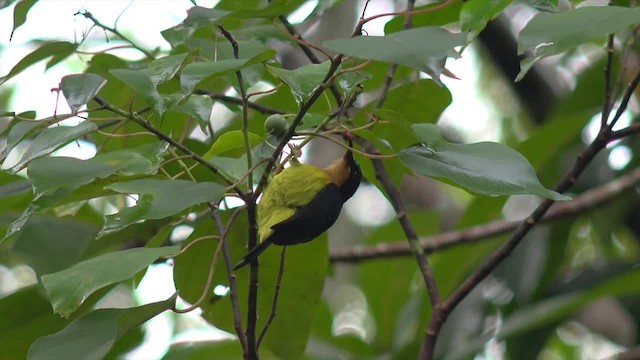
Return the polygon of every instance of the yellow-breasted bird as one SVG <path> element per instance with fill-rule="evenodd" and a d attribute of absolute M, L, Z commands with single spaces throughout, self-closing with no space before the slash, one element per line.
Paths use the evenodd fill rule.
<path fill-rule="evenodd" d="M 253 261 L 271 244 L 282 245 L 293 245 L 311 241 L 330 228 L 336 221 L 344 204 L 356 191 L 360 183 L 362 176 L 361 170 L 350 150 L 344 156 L 323 169 L 312 165 L 302 164 L 295 159 L 291 161 L 291 166 L 274 176 L 265 189 L 257 208 L 258 236 L 260 243 L 247 254 L 233 269 L 236 270 Z"/>

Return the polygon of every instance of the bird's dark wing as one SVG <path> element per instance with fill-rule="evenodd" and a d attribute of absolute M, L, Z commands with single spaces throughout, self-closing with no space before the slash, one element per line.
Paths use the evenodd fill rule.
<path fill-rule="evenodd" d="M 341 192 L 335 184 L 329 183 L 306 205 L 298 209 L 293 216 L 286 220 L 276 224 L 271 227 L 274 231 L 267 240 L 278 245 L 290 245 L 308 242 L 312 240 L 330 228 L 336 221 L 340 213 L 343 203 Z"/>

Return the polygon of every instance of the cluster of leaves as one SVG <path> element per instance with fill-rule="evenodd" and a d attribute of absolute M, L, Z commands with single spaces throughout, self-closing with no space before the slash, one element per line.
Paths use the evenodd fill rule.
<path fill-rule="evenodd" d="M 211 284 L 229 286 L 228 261 L 213 261 L 219 245 L 211 236 L 224 234 L 211 217 L 212 210 L 230 227 L 224 236 L 232 262 L 245 255 L 250 217 L 216 209 L 227 197 L 251 193 L 281 148 L 295 132 L 323 136 L 350 131 L 362 142 L 374 144 L 379 154 L 394 155 L 383 160 L 397 186 L 403 175 L 414 173 L 432 177 L 481 195 L 532 194 L 559 201 L 570 199 L 541 185 L 533 169 L 546 170 L 548 178 L 555 179 L 556 154 L 575 142 L 587 121 L 599 111 L 602 97 L 589 94 L 593 88 L 603 88 L 593 75 L 603 67 L 597 62 L 583 74 L 574 92 L 560 103 L 545 126 L 532 130 L 529 138 L 510 147 L 497 143 L 453 144 L 444 139 L 435 123 L 452 98 L 440 80 L 447 59 L 459 57 L 458 47 L 469 45 L 490 20 L 512 2 L 508 1 L 452 1 L 440 10 L 413 14 L 414 29 L 403 29 L 404 17 L 393 18 L 385 27 L 386 36 L 358 36 L 326 42 L 320 46 L 341 56 L 291 70 L 283 68 L 271 42 L 295 43 L 278 20 L 296 10 L 304 1 L 222 1 L 212 9 L 194 6 L 181 24 L 161 32 L 172 48 L 172 52 L 134 63 L 104 52 L 91 57 L 84 72 L 61 78 L 60 89 L 72 113 L 38 120 L 33 112 L 0 114 L 10 120 L 1 135 L 0 161 L 19 152 L 19 159 L 0 173 L 0 213 L 6 233 L 0 244 L 36 272 L 39 283 L 0 299 L 2 314 L 13 314 L 1 322 L 2 352 L 10 357 L 49 358 L 101 358 L 122 353 L 140 341 L 138 327 L 152 317 L 174 308 L 176 298 L 132 308 L 94 310 L 95 303 L 117 284 L 138 282 L 147 267 L 160 258 L 173 257 L 175 286 L 180 297 L 193 304 Z M 362 264 L 358 269 L 358 283 L 376 325 L 372 339 L 332 334 L 333 315 L 321 292 L 330 273 L 328 241 L 325 236 L 313 242 L 289 249 L 278 302 L 279 311 L 264 339 L 265 355 L 291 359 L 302 358 L 311 337 L 324 350 L 359 358 L 387 352 L 398 359 L 417 352 L 429 316 L 427 292 L 412 285 L 417 266 L 408 258 Z M 567 253 L 570 224 L 559 224 L 552 235 L 543 269 L 518 306 L 503 310 L 510 316 L 497 337 L 513 339 L 514 349 L 527 347 L 519 339 L 534 331 L 541 341 L 525 349 L 541 348 L 555 326 L 584 304 L 598 297 L 638 293 L 640 271 L 624 269 L 594 284 L 568 287 L 553 296 L 549 295 Z M 620 7 L 585 7 L 562 13 L 537 13 L 520 34 L 518 51 L 530 53 L 522 62 L 521 79 L 539 59 L 558 54 L 640 23 L 637 10 Z M 453 249 L 434 255 L 432 261 L 442 293 L 447 296 L 496 245 L 496 241 Z M 272 308 L 280 261 L 277 251 L 261 256 L 258 295 L 258 330 L 264 327 Z M 58 40 L 42 44 L 0 79 L 1 85 L 35 63 L 49 58 L 49 67 L 73 55 L 80 45 Z M 208 358 L 212 352 L 234 358 L 243 354 L 238 341 L 172 345 L 167 358 Z M 203 319 L 220 329 L 235 332 L 231 296 L 207 294 L 207 301 L 200 303 Z M 496 217 L 507 198 L 477 196 L 469 205 L 459 227 L 486 222 Z M 359 110 L 350 120 L 338 116 L 360 93 L 381 91 L 390 62 L 399 66 L 383 106 L 372 103 L 358 104 Z M 55 150 L 80 139 L 97 145 L 97 156 L 87 160 L 50 156 Z M 376 229 L 365 242 L 371 244 L 401 239 L 401 227 L 395 223 Z M 239 313 L 247 314 L 249 271 L 236 271 Z M 224 104 L 235 116 L 216 132 L 210 124 L 213 104 Z M 274 136 L 264 129 L 265 119 L 272 114 L 282 114 L 291 128 Z M 422 236 L 439 227 L 435 214 L 412 212 Z M 383 190 L 366 155 L 358 155 L 366 180 Z M 174 228 L 187 225 L 194 230 L 181 246 L 171 245 Z M 21 25 L 34 0 L 16 4 L 14 30 Z M 270 84 L 274 89 L 255 98 L 243 98 L 255 83 Z M 480 338 L 451 356 L 461 356 L 478 351 L 486 339 Z M 58 126 L 59 121 L 79 115 L 85 120 L 74 126 Z M 462 32 L 447 31 L 441 26 L 458 22 Z M 189 137 L 197 128 L 206 135 L 202 141 Z M 221 35 L 219 25 L 231 34 L 236 44 Z M 322 14 L 319 9 L 307 21 L 317 20 Z M 125 206 L 133 194 L 136 205 Z M 116 207 L 117 212 L 106 216 L 107 209 Z M 231 89 L 241 97 L 227 96 Z M 419 71 L 431 78 L 416 77 Z M 455 335 L 441 341 L 454 342 Z"/>

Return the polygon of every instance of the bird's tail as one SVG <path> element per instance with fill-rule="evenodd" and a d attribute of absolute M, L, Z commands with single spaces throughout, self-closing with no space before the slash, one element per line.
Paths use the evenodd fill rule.
<path fill-rule="evenodd" d="M 249 252 L 239 263 L 234 266 L 233 270 L 237 270 L 242 267 L 256 260 L 259 255 L 266 250 L 271 243 L 271 242 L 267 240 L 268 241 L 264 241 L 249 251 Z"/>

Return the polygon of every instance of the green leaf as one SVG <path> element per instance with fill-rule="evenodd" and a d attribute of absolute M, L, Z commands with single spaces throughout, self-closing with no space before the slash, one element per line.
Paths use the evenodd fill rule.
<path fill-rule="evenodd" d="M 152 61 L 146 68 L 136 70 L 124 69 L 116 69 L 110 70 L 111 74 L 132 88 L 143 96 L 155 106 L 155 110 L 161 115 L 166 109 L 165 99 L 159 94 L 157 86 L 168 81 L 176 75 L 185 60 L 189 54 L 185 53 L 186 54 L 172 55 Z"/>
<path fill-rule="evenodd" d="M 459 21 L 459 17 L 464 1 L 460 0 L 455 0 L 447 6 L 436 11 L 426 11 L 422 12 L 422 10 L 439 5 L 439 3 L 433 3 L 424 6 L 416 7 L 416 12 L 412 17 L 412 23 L 414 28 L 430 26 L 442 26 Z M 385 26 L 385 34 L 388 34 L 404 30 L 405 16 L 397 16 L 390 20 Z"/>
<path fill-rule="evenodd" d="M 304 1 L 302 0 L 273 0 L 268 3 L 268 5 L 260 9 L 253 9 L 255 8 L 237 10 L 226 16 L 228 18 L 264 18 L 271 19 L 288 13 L 299 7 Z"/>
<path fill-rule="evenodd" d="M 313 241 L 302 245 L 287 247 L 285 270 L 281 285 L 277 314 L 268 331 L 262 346 L 268 348 L 280 359 L 299 359 L 303 358 L 315 312 L 319 302 L 328 268 L 328 246 L 326 236 L 321 236 Z M 174 278 L 181 297 L 190 302 L 195 302 L 200 295 L 207 278 L 207 274 L 217 243 L 213 241 L 202 241 L 191 246 L 189 250 L 175 259 Z M 272 246 L 260 255 L 259 277 L 260 281 L 258 300 L 258 329 L 262 329 L 270 314 L 280 261 L 281 247 Z M 233 332 L 233 320 L 229 295 L 224 296 L 214 296 L 202 306 L 203 312 L 202 316 L 213 325 L 225 331 Z M 234 263 L 246 254 L 246 231 L 248 224 L 245 213 L 241 213 L 235 221 L 227 239 L 232 257 Z M 237 277 L 239 302 L 242 314 L 246 314 L 247 308 L 249 269 L 246 267 L 235 272 Z M 213 284 L 228 286 L 228 277 L 224 263 L 220 258 L 215 269 Z M 217 234 L 215 227 L 209 223 L 198 226 L 190 237 L 190 241 L 203 235 Z M 230 211 L 223 213 L 224 218 L 228 218 Z"/>
<path fill-rule="evenodd" d="M 385 124 L 378 124 L 373 128 L 373 132 L 382 138 L 398 151 L 418 141 L 409 125 L 417 123 L 435 123 L 452 100 L 450 92 L 444 87 L 439 86 L 433 80 L 423 79 L 399 86 L 389 91 L 387 98 L 382 108 L 375 110 L 373 108 L 375 101 L 368 106 L 380 119 L 389 122 Z M 425 99 L 428 99 L 429 106 L 425 106 Z"/>
<path fill-rule="evenodd" d="M 537 10 L 539 11 L 546 12 L 557 12 L 558 4 L 558 0 L 527 0 L 526 2 L 532 7 Z"/>
<path fill-rule="evenodd" d="M 319 64 L 311 64 L 305 65 L 293 70 L 282 69 L 267 65 L 267 67 L 270 71 L 284 82 L 290 89 L 298 105 L 299 106 L 307 100 L 315 89 L 323 82 L 328 72 L 331 65 L 330 61 Z"/>
<path fill-rule="evenodd" d="M 15 30 L 24 24 L 26 20 L 28 13 L 33 6 L 39 0 L 20 0 L 16 5 L 14 9 L 13 20 L 13 26 L 9 40 L 10 41 L 12 40 Z"/>
<path fill-rule="evenodd" d="M 96 124 L 90 121 L 84 121 L 78 125 L 73 127 L 61 126 L 48 128 L 38 135 L 30 144 L 17 164 L 12 167 L 11 172 L 15 173 L 21 170 L 28 165 L 30 161 L 47 155 L 70 142 L 95 130 L 98 128 Z"/>
<path fill-rule="evenodd" d="M 57 218 L 45 216 L 33 216 L 26 223 L 16 238 L 11 251 L 18 255 L 40 276 L 62 270 L 71 266 L 80 260 L 90 242 L 95 238 L 98 230 L 95 226 L 74 220 Z"/>
<path fill-rule="evenodd" d="M 186 28 L 197 28 L 217 23 L 222 18 L 231 12 L 217 9 L 212 9 L 199 6 L 195 6 L 187 10 L 187 16 L 181 25 Z"/>
<path fill-rule="evenodd" d="M 135 206 L 123 209 L 116 214 L 106 216 L 105 223 L 100 235 L 104 235 L 108 233 L 117 231 L 138 221 L 149 219 L 158 219 L 170 216 L 180 212 L 192 206 L 202 203 L 216 201 L 224 195 L 224 187 L 216 183 L 208 182 L 197 183 L 185 180 L 140 179 L 131 181 L 115 183 L 104 187 L 120 193 L 131 194 L 143 194 Z"/>
<path fill-rule="evenodd" d="M 25 69 L 30 66 L 49 57 L 61 54 L 70 55 L 77 49 L 77 45 L 64 41 L 57 41 L 43 44 L 43 45 L 26 56 L 12 68 L 8 74 L 0 78 L 0 85 L 4 84 L 4 83 L 20 73 Z"/>
<path fill-rule="evenodd" d="M 87 184 L 98 178 L 105 178 L 110 175 L 115 173 L 118 169 L 109 165 L 104 164 L 94 160 L 81 160 L 76 158 L 62 157 L 47 157 L 34 160 L 28 167 L 27 174 L 33 184 L 34 192 L 37 197 L 44 194 L 49 194 L 58 189 L 63 187 L 74 188 Z"/>
<path fill-rule="evenodd" d="M 465 3 L 460 13 L 460 25 L 462 30 L 470 33 L 470 41 L 478 35 L 486 26 L 488 22 L 492 20 L 509 5 L 511 4 L 512 0 L 470 0 Z"/>
<path fill-rule="evenodd" d="M 42 276 L 42 283 L 55 312 L 66 317 L 75 311 L 84 301 L 90 295 L 103 287 L 123 281 L 132 277 L 139 271 L 145 268 L 160 257 L 177 253 L 180 249 L 179 245 L 170 247 L 152 248 L 137 248 L 114 252 L 83 261 L 70 268 L 54 273 Z"/>
<path fill-rule="evenodd" d="M 48 125 L 44 122 L 26 121 L 15 121 L 10 124 L 9 131 L 6 137 L 6 143 L 2 149 L 0 149 L 0 165 L 4 162 L 11 151 L 27 136 L 40 131 Z"/>
<path fill-rule="evenodd" d="M 640 24 L 640 9 L 611 6 L 590 6 L 555 14 L 549 13 L 539 13 L 530 21 L 520 33 L 518 43 L 518 55 L 531 51 L 531 55 L 521 61 L 521 70 L 515 81 L 521 80 L 532 66 L 539 60 L 574 48 L 581 44 L 598 39 L 635 25 Z"/>
<path fill-rule="evenodd" d="M 61 79 L 60 87 L 71 109 L 72 116 L 73 115 L 77 114 L 81 107 L 85 105 L 95 97 L 102 87 L 106 84 L 106 80 L 100 76 L 95 74 L 74 74 L 65 76 Z"/>
<path fill-rule="evenodd" d="M 203 156 L 204 159 L 210 160 L 221 154 L 238 149 L 245 149 L 244 136 L 242 130 L 233 130 L 224 133 L 218 138 L 216 140 L 211 147 Z M 256 134 L 248 133 L 250 143 L 252 147 L 262 142 L 262 138 Z"/>
<path fill-rule="evenodd" d="M 94 359 L 99 360 L 104 358 L 116 341 L 132 329 L 139 326 L 148 320 L 165 311 L 170 310 L 175 299 L 171 298 L 167 300 L 133 308 L 121 309 L 98 309 L 84 315 L 71 323 L 59 332 L 39 339 L 30 347 L 27 359 L 31 360 L 80 359 L 87 360 Z"/>
<path fill-rule="evenodd" d="M 233 72 L 237 71 L 250 66 L 267 61 L 278 53 L 271 49 L 260 53 L 248 59 L 229 59 L 212 62 L 198 62 L 189 64 L 184 68 L 180 77 L 181 88 L 184 95 L 190 94 L 201 81 L 208 80 Z"/>
<path fill-rule="evenodd" d="M 219 359 L 243 359 L 243 353 L 241 344 L 235 340 L 222 340 L 220 341 L 202 341 L 182 343 L 173 344 L 162 359 L 165 360 L 189 360 L 210 359 L 213 353 Z M 261 348 L 260 355 L 260 359 L 265 358 L 265 355 Z"/>
<path fill-rule="evenodd" d="M 360 36 L 347 39 L 332 40 L 325 42 L 324 46 L 331 50 L 355 57 L 405 65 L 428 74 L 436 81 L 442 73 L 442 60 L 451 57 L 457 58 L 461 56 L 453 48 L 466 44 L 466 33 L 452 33 L 439 27 L 423 27 L 398 32 L 383 36 Z"/>
<path fill-rule="evenodd" d="M 403 151 L 400 155 L 401 161 L 414 171 L 423 175 L 451 181 L 456 185 L 472 192 L 491 196 L 521 194 L 534 194 L 558 201 L 568 201 L 569 197 L 559 194 L 542 186 L 527 159 L 514 150 L 502 144 L 489 142 L 470 144 L 452 144 L 443 139 L 438 126 L 431 124 L 419 124 L 412 127 L 423 142 L 423 146 L 414 146 Z"/>
<path fill-rule="evenodd" d="M 23 359 L 28 350 L 30 345 L 37 339 L 48 334 L 59 330 L 64 327 L 65 321 L 51 311 L 51 306 L 48 301 L 39 294 L 40 290 L 38 286 L 34 285 L 19 290 L 5 297 L 0 298 L 0 312 L 4 315 L 0 317 L 0 338 L 2 338 L 2 357 L 8 359 Z"/>
<path fill-rule="evenodd" d="M 91 160 L 109 165 L 118 169 L 119 173 L 125 175 L 131 175 L 150 174 L 156 172 L 161 164 L 164 160 L 164 155 L 168 147 L 168 143 L 162 142 L 157 142 L 139 146 L 131 149 L 125 149 L 99 154 Z"/>
<path fill-rule="evenodd" d="M 208 127 L 213 106 L 213 100 L 208 96 L 190 95 L 186 102 L 174 106 L 169 110 L 188 114 L 197 120 L 201 130 L 206 134 L 209 132 Z"/>

